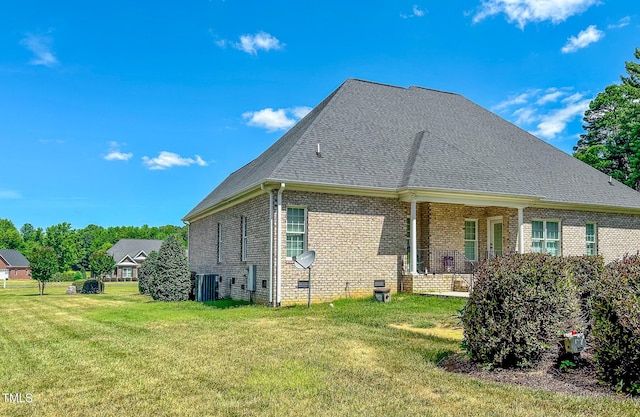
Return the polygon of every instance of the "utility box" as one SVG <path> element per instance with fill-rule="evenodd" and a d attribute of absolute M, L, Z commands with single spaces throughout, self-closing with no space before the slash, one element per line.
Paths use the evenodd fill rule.
<path fill-rule="evenodd" d="M 374 291 L 374 295 L 375 299 L 379 302 L 389 302 L 390 300 L 390 289 L 388 288 L 375 288 Z"/>
<path fill-rule="evenodd" d="M 257 266 L 254 264 L 250 265 L 248 265 L 247 272 L 247 290 L 250 291 L 256 291 L 256 284 Z"/>
<path fill-rule="evenodd" d="M 585 346 L 585 338 L 583 333 L 571 332 L 564 334 L 564 343 L 566 352 L 573 354 L 578 354 L 584 350 Z"/>

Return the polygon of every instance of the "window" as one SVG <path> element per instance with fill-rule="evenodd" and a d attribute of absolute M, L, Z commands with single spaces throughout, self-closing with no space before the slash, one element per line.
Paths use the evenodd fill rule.
<path fill-rule="evenodd" d="M 286 257 L 289 258 L 299 255 L 304 252 L 305 244 L 306 222 L 306 209 L 298 207 L 288 207 L 287 210 L 286 246 Z"/>
<path fill-rule="evenodd" d="M 597 229 L 595 223 L 586 223 L 586 255 L 597 255 L 597 235 L 596 231 Z"/>
<path fill-rule="evenodd" d="M 247 259 L 247 219 L 244 215 L 241 218 L 241 261 L 246 261 Z"/>
<path fill-rule="evenodd" d="M 131 279 L 132 277 L 132 268 L 130 267 L 126 267 L 122 268 L 122 278 L 125 279 Z"/>
<path fill-rule="evenodd" d="M 465 238 L 465 256 L 468 260 L 473 261 L 477 260 L 477 220 L 465 220 L 465 224 L 464 228 Z"/>
<path fill-rule="evenodd" d="M 532 221 L 532 252 L 537 253 L 548 253 L 555 256 L 560 255 L 560 225 L 559 221 L 553 221 L 542 220 L 538 221 Z"/>
<path fill-rule="evenodd" d="M 218 222 L 217 227 L 217 259 L 218 263 L 222 262 L 222 224 Z"/>

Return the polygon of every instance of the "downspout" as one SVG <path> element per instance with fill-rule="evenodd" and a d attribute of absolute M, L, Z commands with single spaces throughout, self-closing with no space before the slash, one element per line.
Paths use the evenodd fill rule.
<path fill-rule="evenodd" d="M 264 184 L 261 184 L 261 189 L 269 194 L 269 216 L 270 222 L 269 253 L 269 279 L 267 288 L 269 289 L 269 306 L 273 306 L 273 219 L 274 209 L 273 205 L 274 201 L 272 190 L 267 190 L 264 186 Z"/>
<path fill-rule="evenodd" d="M 519 206 L 518 211 L 518 227 L 519 233 L 518 246 L 519 244 L 518 252 L 521 254 L 525 253 L 524 252 L 524 221 L 523 208 Z"/>
<path fill-rule="evenodd" d="M 282 204 L 282 194 L 285 187 L 285 183 L 281 183 L 277 196 L 277 243 L 276 247 L 277 253 L 277 264 L 276 287 L 276 306 L 280 306 L 282 297 L 281 296 L 281 280 L 282 278 L 281 269 L 282 264 L 281 259 L 281 246 L 282 241 L 281 237 L 282 233 L 281 210 Z"/>

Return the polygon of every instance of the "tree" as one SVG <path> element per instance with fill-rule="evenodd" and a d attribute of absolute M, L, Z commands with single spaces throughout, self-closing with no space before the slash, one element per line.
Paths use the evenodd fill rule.
<path fill-rule="evenodd" d="M 109 273 L 113 270 L 115 266 L 115 262 L 112 256 L 105 251 L 99 250 L 94 252 L 93 252 L 89 259 L 89 268 L 93 276 L 101 280 L 103 279 L 105 275 Z"/>
<path fill-rule="evenodd" d="M 40 296 L 44 294 L 45 285 L 53 276 L 58 270 L 58 260 L 55 251 L 50 247 L 38 247 L 34 252 L 30 260 L 31 276 L 39 282 L 39 290 Z"/>
<path fill-rule="evenodd" d="M 46 245 L 54 249 L 58 260 L 58 272 L 62 272 L 79 266 L 80 257 L 77 232 L 73 229 L 69 223 L 64 222 L 53 226 L 47 227 L 44 241 Z"/>
<path fill-rule="evenodd" d="M 149 286 L 150 294 L 154 300 L 169 301 L 184 301 L 188 300 L 191 287 L 191 281 L 189 267 L 185 251 L 181 243 L 180 237 L 174 234 L 168 237 L 162 244 L 158 253 L 157 262 L 154 274 Z"/>
<path fill-rule="evenodd" d="M 152 281 L 153 281 L 157 266 L 158 252 L 153 250 L 146 259 L 142 263 L 138 271 L 138 281 L 139 293 L 145 295 L 150 295 L 149 286 Z"/>
<path fill-rule="evenodd" d="M 11 220 L 7 219 L 0 219 L 0 249 L 15 249 L 20 250 L 22 247 L 24 242 L 22 237 L 16 228 Z"/>
<path fill-rule="evenodd" d="M 625 63 L 625 68 L 628 76 L 621 76 L 621 83 L 608 86 L 591 102 L 583 117 L 585 133 L 581 135 L 577 145 L 573 148 L 575 157 L 635 189 L 640 191 L 640 63 L 630 61 Z M 636 48 L 634 55 L 636 59 L 640 60 L 640 49 Z"/>

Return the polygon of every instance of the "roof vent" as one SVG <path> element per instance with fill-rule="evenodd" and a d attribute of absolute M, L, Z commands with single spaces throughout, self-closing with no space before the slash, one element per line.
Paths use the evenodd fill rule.
<path fill-rule="evenodd" d="M 612 184 L 612 176 L 610 175 L 609 177 L 609 181 L 608 181 L 611 186 Z"/>
<path fill-rule="evenodd" d="M 316 154 L 318 157 L 322 157 L 320 149 L 320 145 L 318 142 L 317 147 Z"/>

